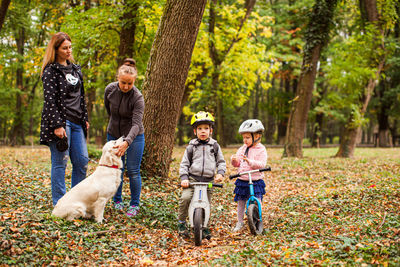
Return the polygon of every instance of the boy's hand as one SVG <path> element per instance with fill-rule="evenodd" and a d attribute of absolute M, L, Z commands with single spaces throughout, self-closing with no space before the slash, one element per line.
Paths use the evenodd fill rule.
<path fill-rule="evenodd" d="M 221 183 L 223 180 L 223 175 L 221 174 L 217 174 L 215 178 L 215 182 L 217 183 Z"/>
<path fill-rule="evenodd" d="M 182 180 L 181 183 L 181 187 L 184 188 L 188 188 L 189 186 L 189 180 Z"/>

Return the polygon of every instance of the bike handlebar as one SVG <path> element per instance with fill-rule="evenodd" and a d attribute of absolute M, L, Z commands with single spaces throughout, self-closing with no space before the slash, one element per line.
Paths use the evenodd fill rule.
<path fill-rule="evenodd" d="M 201 185 L 207 185 L 211 188 L 212 187 L 218 187 L 223 188 L 223 184 L 219 184 L 207 182 L 191 182 L 190 184 L 189 182 L 189 187 L 195 186 L 196 184 Z"/>
<path fill-rule="evenodd" d="M 268 167 L 256 170 L 253 170 L 245 172 L 239 173 L 234 175 L 230 175 L 229 178 L 232 179 L 239 177 L 242 175 L 247 174 L 258 172 L 260 172 L 271 171 L 271 167 L 269 165 Z"/>

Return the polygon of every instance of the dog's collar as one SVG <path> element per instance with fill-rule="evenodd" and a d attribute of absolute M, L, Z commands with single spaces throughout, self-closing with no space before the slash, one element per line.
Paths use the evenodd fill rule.
<path fill-rule="evenodd" d="M 116 165 L 111 165 L 111 166 L 103 164 L 99 164 L 99 166 L 105 166 L 106 167 L 118 169 L 119 167 Z"/>

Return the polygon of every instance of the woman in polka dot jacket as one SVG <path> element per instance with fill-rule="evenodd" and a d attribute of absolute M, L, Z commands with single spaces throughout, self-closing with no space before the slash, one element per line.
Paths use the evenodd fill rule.
<path fill-rule="evenodd" d="M 83 79 L 80 66 L 73 63 L 71 40 L 66 33 L 60 32 L 53 35 L 46 50 L 44 57 L 41 76 L 43 84 L 44 94 L 44 103 L 42 113 L 41 124 L 40 143 L 50 147 L 51 155 L 51 177 L 52 201 L 54 206 L 58 201 L 66 192 L 65 179 L 65 171 L 69 157 L 72 164 L 71 187 L 75 186 L 86 177 L 86 173 L 88 161 L 88 155 L 86 143 L 87 131 L 89 127 L 87 110 L 84 95 Z M 65 137 L 68 139 L 68 149 L 64 151 L 57 146 L 57 141 Z"/>

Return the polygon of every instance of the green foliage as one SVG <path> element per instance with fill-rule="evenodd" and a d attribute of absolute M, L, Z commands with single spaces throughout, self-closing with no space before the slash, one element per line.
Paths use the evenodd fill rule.
<path fill-rule="evenodd" d="M 99 160 L 102 154 L 102 150 L 98 148 L 94 145 L 92 144 L 88 144 L 87 147 L 88 151 L 88 155 L 90 159 L 95 160 Z"/>
<path fill-rule="evenodd" d="M 304 61 L 307 65 L 311 60 L 312 52 L 315 47 L 320 46 L 325 46 L 329 39 L 330 29 L 333 23 L 334 14 L 338 0 L 324 0 L 322 1 L 316 1 L 311 12 L 309 16 L 309 22 L 306 28 L 305 36 L 306 44 L 304 48 Z"/>

